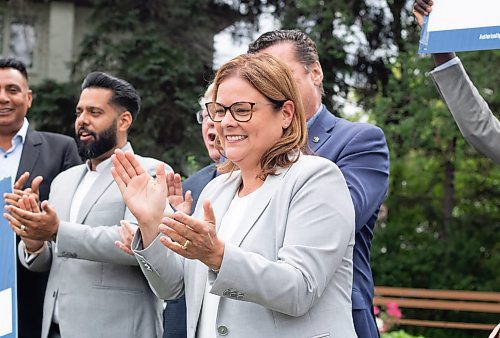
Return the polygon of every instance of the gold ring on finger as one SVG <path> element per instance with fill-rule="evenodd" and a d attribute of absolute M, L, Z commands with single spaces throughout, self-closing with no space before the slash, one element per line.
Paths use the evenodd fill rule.
<path fill-rule="evenodd" d="M 190 240 L 186 240 L 186 241 L 182 247 L 184 250 L 187 250 L 189 244 L 191 243 Z"/>
<path fill-rule="evenodd" d="M 20 227 L 21 232 L 22 231 L 25 231 L 26 229 L 26 227 L 23 223 Z"/>

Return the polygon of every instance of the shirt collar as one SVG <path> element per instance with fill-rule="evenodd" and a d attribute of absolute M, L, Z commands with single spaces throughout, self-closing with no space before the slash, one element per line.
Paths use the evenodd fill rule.
<path fill-rule="evenodd" d="M 111 157 L 108 158 L 97 165 L 96 168 L 95 172 L 99 174 L 104 171 L 104 170 L 106 167 L 111 161 Z M 85 164 L 86 164 L 85 167 L 87 170 L 87 172 L 92 172 L 90 164 L 90 160 L 87 160 Z"/>
<path fill-rule="evenodd" d="M 324 105 L 322 104 L 321 103 L 318 109 L 312 117 L 308 120 L 307 121 L 307 128 L 310 128 L 318 117 L 320 113 L 323 109 Z"/>
<path fill-rule="evenodd" d="M 18 139 L 21 141 L 17 141 L 21 144 L 24 144 L 26 137 L 29 125 L 29 123 L 27 119 L 25 117 L 23 123 L 22 127 L 21 127 L 13 138 L 11 143 L 15 143 Z"/>

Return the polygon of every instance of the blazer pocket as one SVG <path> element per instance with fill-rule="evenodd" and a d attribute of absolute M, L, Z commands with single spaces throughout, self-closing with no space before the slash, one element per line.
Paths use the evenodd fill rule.
<path fill-rule="evenodd" d="M 91 209 L 92 212 L 107 211 L 113 211 L 118 210 L 125 209 L 125 205 L 123 201 L 118 201 L 116 202 L 110 202 L 102 203 L 98 202 L 93 205 Z"/>
<path fill-rule="evenodd" d="M 127 288 L 121 287 L 117 287 L 98 285 L 94 285 L 94 288 L 100 290 L 112 292 L 121 292 L 131 294 L 144 294 L 144 290 L 134 289 Z"/>
<path fill-rule="evenodd" d="M 324 333 L 308 337 L 309 338 L 328 338 L 330 337 L 330 333 L 326 332 L 328 333 Z"/>

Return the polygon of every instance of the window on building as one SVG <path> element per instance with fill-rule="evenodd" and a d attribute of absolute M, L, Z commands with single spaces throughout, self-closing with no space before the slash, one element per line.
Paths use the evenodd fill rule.
<path fill-rule="evenodd" d="M 20 60 L 29 68 L 32 68 L 34 63 L 34 56 L 36 44 L 36 32 L 34 22 L 25 22 L 15 19 L 10 22 L 9 49 L 10 56 Z"/>
<path fill-rule="evenodd" d="M 3 55 L 3 45 L 4 25 L 4 15 L 1 11 L 0 14 L 0 56 Z"/>
<path fill-rule="evenodd" d="M 36 58 L 37 35 L 35 17 L 17 17 L 4 12 L 0 12 L 0 56 L 5 57 L 12 57 L 21 60 L 30 69 L 34 68 L 36 63 L 35 56 Z"/>

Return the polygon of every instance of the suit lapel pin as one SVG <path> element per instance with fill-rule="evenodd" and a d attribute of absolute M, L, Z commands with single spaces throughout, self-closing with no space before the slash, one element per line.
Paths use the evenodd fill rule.
<path fill-rule="evenodd" d="M 318 143 L 320 139 L 319 138 L 318 136 L 314 136 L 312 140 L 313 143 Z"/>

